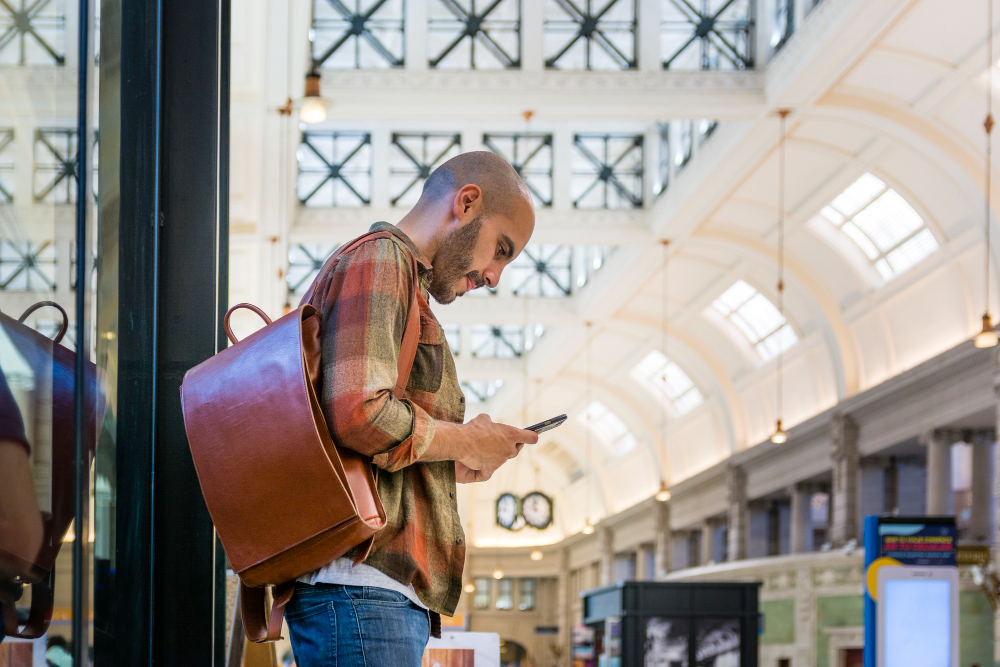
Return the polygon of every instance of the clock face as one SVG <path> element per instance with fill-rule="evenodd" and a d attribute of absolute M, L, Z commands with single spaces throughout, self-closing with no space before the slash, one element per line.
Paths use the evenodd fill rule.
<path fill-rule="evenodd" d="M 503 493 L 498 499 L 496 503 L 496 520 L 497 524 L 509 530 L 516 530 L 522 526 L 517 526 L 520 515 L 518 498 L 510 493 Z"/>
<path fill-rule="evenodd" d="M 522 501 L 522 514 L 528 525 L 540 530 L 547 528 L 552 523 L 553 515 L 553 511 L 552 500 L 544 494 L 538 491 L 527 494 Z"/>

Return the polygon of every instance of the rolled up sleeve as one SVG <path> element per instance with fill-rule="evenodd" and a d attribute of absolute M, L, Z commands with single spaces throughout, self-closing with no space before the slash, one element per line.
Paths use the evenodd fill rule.
<path fill-rule="evenodd" d="M 392 391 L 397 381 L 397 365 L 413 289 L 410 259 L 402 248 L 391 239 L 377 239 L 363 244 L 341 258 L 336 268 L 322 325 L 323 406 L 325 415 L 336 443 L 370 457 L 376 465 L 389 471 L 395 471 L 415 463 L 428 447 L 434 434 L 434 421 L 425 410 L 408 400 L 394 398 Z"/>

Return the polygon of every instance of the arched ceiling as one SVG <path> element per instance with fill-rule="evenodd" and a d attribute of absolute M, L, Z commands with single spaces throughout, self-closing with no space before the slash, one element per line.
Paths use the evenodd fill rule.
<path fill-rule="evenodd" d="M 554 207 L 538 215 L 537 243 L 618 245 L 587 285 L 566 299 L 470 298 L 434 310 L 445 325 L 544 323 L 547 330 L 524 359 L 456 359 L 462 379 L 504 381 L 494 396 L 467 410 L 518 424 L 568 412 L 568 424 L 547 434 L 524 460 L 501 469 L 492 481 L 463 489 L 463 510 L 473 545 L 549 543 L 578 532 L 588 516 L 594 521 L 654 495 L 662 480 L 673 485 L 768 438 L 775 425 L 777 359 L 764 360 L 713 307 L 713 302 L 740 280 L 774 303 L 777 295 L 778 108 L 792 109 L 787 122 L 785 314 L 798 340 L 783 356 L 783 421 L 790 427 L 961 342 L 977 332 L 984 299 L 983 232 L 986 11 L 983 0 L 826 0 L 816 5 L 781 51 L 758 72 L 454 72 L 406 70 L 323 72 L 324 92 L 337 97 L 330 129 L 449 130 L 471 137 L 485 131 L 524 131 L 518 111 L 531 107 L 538 127 L 570 141 L 583 122 L 603 131 L 655 132 L 655 121 L 683 118 L 720 118 L 720 124 L 666 191 L 642 210 L 610 211 Z M 306 49 L 279 42 L 273 49 L 256 51 L 234 75 L 234 132 L 261 132 L 259 146 L 234 144 L 233 229 L 246 229 L 246 246 L 234 240 L 232 266 L 243 266 L 246 280 L 232 280 L 237 300 L 283 303 L 284 285 L 269 278 L 282 260 L 278 239 L 330 243 L 350 238 L 378 219 L 399 220 L 398 208 L 295 209 L 295 197 L 272 187 L 266 173 L 294 185 L 297 126 L 280 133 L 280 120 L 260 102 L 294 94 L 286 72 L 301 70 Z M 817 214 L 863 174 L 871 173 L 900 195 L 929 229 L 939 248 L 907 271 L 885 282 L 855 242 Z M 669 240 L 666 353 L 698 387 L 704 402 L 661 427 L 662 400 L 632 377 L 632 370 L 651 350 L 663 348 L 663 239 Z M 526 493 L 537 486 L 556 499 L 556 523 L 549 531 L 510 533 L 494 526 L 495 498 L 504 490 Z M 618 456 L 592 435 L 588 457 L 587 431 L 580 420 L 589 396 L 620 417 L 637 443 Z M 282 33 L 306 35 L 310 2 L 294 0 L 291 18 L 283 5 L 249 19 L 246 44 L 268 43 Z M 990 311 L 999 312 L 995 257 Z M 256 149 L 283 165 L 272 172 Z M 241 103 L 260 115 L 240 117 Z M 996 176 L 992 201 L 1000 201 Z M 250 81 L 259 69 L 263 85 Z"/>
<path fill-rule="evenodd" d="M 705 309 L 737 280 L 745 280 L 774 302 L 777 273 L 777 107 L 792 106 L 787 135 L 786 313 L 800 339 L 784 356 L 784 421 L 792 426 L 974 335 L 983 306 L 983 190 L 986 51 L 982 2 L 924 0 L 899 4 L 860 51 L 844 55 L 840 63 L 810 63 L 811 70 L 832 73 L 823 84 L 810 80 L 814 93 L 769 80 L 768 112 L 755 119 L 724 124 L 698 157 L 697 169 L 684 173 L 647 213 L 656 237 L 670 239 L 667 354 L 691 377 L 706 399 L 697 409 L 669 421 L 665 441 L 661 436 L 659 399 L 630 376 L 630 371 L 649 350 L 662 348 L 661 328 L 663 251 L 657 244 L 622 247 L 577 304 L 577 322 L 546 335 L 529 357 L 529 411 L 540 418 L 564 411 L 576 417 L 586 405 L 586 321 L 593 321 L 591 397 L 604 403 L 624 420 L 639 444 L 619 457 L 594 444 L 591 464 L 576 458 L 584 474 L 572 483 L 567 476 L 547 489 L 563 503 L 558 535 L 577 533 L 585 520 L 620 511 L 656 492 L 661 476 L 672 485 L 768 437 L 775 421 L 776 361 L 761 362 L 749 345 L 734 338 Z M 885 283 L 853 241 L 816 214 L 864 173 L 872 173 L 904 198 L 930 229 L 939 249 L 910 269 Z M 491 523 L 488 503 L 509 479 L 472 489 L 474 544 L 523 544 L 531 537 L 506 534 Z M 488 405 L 500 418 L 521 413 L 521 392 L 514 381 Z M 585 450 L 583 425 L 579 423 L 550 435 L 564 452 Z M 768 68 L 786 70 L 797 46 L 793 43 Z M 841 29 L 858 32 L 860 28 L 847 17 Z M 597 501 L 589 509 L 580 501 L 590 492 Z M 994 272 L 991 311 L 997 312 Z"/>

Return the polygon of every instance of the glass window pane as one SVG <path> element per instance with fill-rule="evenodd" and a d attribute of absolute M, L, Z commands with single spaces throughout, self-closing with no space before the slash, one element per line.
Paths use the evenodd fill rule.
<path fill-rule="evenodd" d="M 520 599 L 518 607 L 520 611 L 529 611 L 534 610 L 535 606 L 536 590 L 536 579 L 522 579 L 520 582 Z"/>
<path fill-rule="evenodd" d="M 895 273 L 902 273 L 916 264 L 938 249 L 938 245 L 929 229 L 925 229 L 888 254 L 887 259 Z"/>
<path fill-rule="evenodd" d="M 882 252 L 886 252 L 908 237 L 924 225 L 920 217 L 895 191 L 889 190 L 854 217 L 854 222 L 872 241 Z"/>
<path fill-rule="evenodd" d="M 477 578 L 474 583 L 475 585 L 475 590 L 473 604 L 475 609 L 480 610 L 488 609 L 490 606 L 490 580 L 487 578 Z"/>
<path fill-rule="evenodd" d="M 497 597 L 495 607 L 498 610 L 509 610 L 513 608 L 513 594 L 514 580 L 509 578 L 504 578 L 497 581 Z"/>
<path fill-rule="evenodd" d="M 832 202 L 831 206 L 845 216 L 850 217 L 873 199 L 884 190 L 885 185 L 881 180 L 869 173 L 866 173 L 846 189 Z"/>

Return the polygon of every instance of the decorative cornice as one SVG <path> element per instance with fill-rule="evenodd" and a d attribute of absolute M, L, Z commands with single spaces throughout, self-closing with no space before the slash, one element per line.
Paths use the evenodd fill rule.
<path fill-rule="evenodd" d="M 670 71 L 648 72 L 628 71 L 612 72 L 576 71 L 521 71 L 509 70 L 497 71 L 469 70 L 457 71 L 396 69 L 392 70 L 323 70 L 322 75 L 323 91 L 394 89 L 431 90 L 527 90 L 550 91 L 556 90 L 645 91 L 661 94 L 666 90 L 679 91 L 759 91 L 763 87 L 764 73 L 756 70 L 732 71 Z"/>

